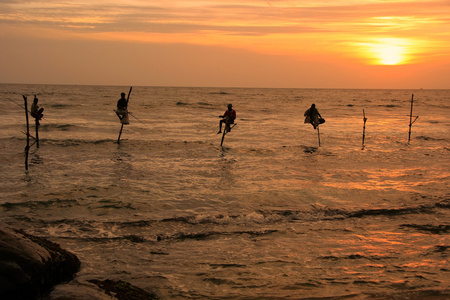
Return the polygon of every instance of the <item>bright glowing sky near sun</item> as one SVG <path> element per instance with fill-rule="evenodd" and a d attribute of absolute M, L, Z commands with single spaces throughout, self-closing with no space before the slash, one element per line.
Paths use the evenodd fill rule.
<path fill-rule="evenodd" d="M 118 0 L 102 1 L 72 0 L 1 0 L 0 5 L 0 82 L 9 83 L 103 84 L 120 85 L 177 86 L 339 88 L 450 88 L 450 1 L 374 0 L 237 1 L 215 0 L 202 1 Z"/>

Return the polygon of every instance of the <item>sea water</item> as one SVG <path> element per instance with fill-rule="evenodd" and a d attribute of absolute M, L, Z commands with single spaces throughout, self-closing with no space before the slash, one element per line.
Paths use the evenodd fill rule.
<path fill-rule="evenodd" d="M 130 124 L 124 126 L 119 145 L 117 141 L 121 125 L 113 110 L 122 91 L 128 94 L 129 87 L 110 86 L 17 85 L 1 84 L 3 116 L 0 120 L 0 210 L 2 223 L 48 239 L 75 253 L 83 263 L 76 279 L 118 279 L 127 281 L 167 299 L 268 299 L 337 298 L 431 297 L 442 299 L 449 295 L 449 250 L 450 90 L 367 90 L 133 87 L 129 102 Z M 23 94 L 31 105 L 34 94 L 45 109 L 39 130 L 40 146 L 32 145 L 29 156 L 29 170 L 25 172 L 24 155 L 26 125 Z M 222 148 L 218 120 L 230 102 L 237 113 L 236 126 L 225 137 Z M 326 121 L 318 130 L 303 122 L 303 113 L 313 102 Z M 412 96 L 413 112 L 410 143 L 408 139 Z M 30 118 L 30 134 L 35 136 L 34 124 Z M 367 119 L 363 146 L 364 113 Z"/>

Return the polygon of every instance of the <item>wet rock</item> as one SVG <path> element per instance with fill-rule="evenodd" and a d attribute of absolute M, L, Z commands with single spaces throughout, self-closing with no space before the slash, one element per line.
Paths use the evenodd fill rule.
<path fill-rule="evenodd" d="M 68 283 L 62 284 L 55 286 L 52 290 L 43 300 L 75 300 L 79 299 L 88 300 L 117 300 L 117 298 L 110 295 L 106 294 L 105 290 L 101 289 L 97 285 L 87 282 L 80 282 L 76 280 L 73 280 Z"/>
<path fill-rule="evenodd" d="M 119 280 L 120 281 L 108 280 L 101 281 L 99 280 L 90 280 L 88 281 L 95 284 L 102 289 L 109 295 L 113 296 L 120 300 L 156 300 L 160 299 L 157 296 L 142 289 L 134 286 L 126 282 Z"/>
<path fill-rule="evenodd" d="M 22 231 L 5 228 L 5 226 L 0 226 L 0 299 L 35 299 L 43 295 L 56 284 L 71 280 L 80 267 L 80 262 L 75 255 L 62 249 L 59 245 L 44 239 L 30 235 Z"/>
<path fill-rule="evenodd" d="M 111 280 L 100 280 L 94 279 L 86 281 L 79 281 L 75 279 L 68 283 L 55 286 L 54 289 L 42 300 L 76 300 L 80 299 L 87 300 L 160 300 L 157 296 L 142 289 L 120 280 L 119 281 Z"/>

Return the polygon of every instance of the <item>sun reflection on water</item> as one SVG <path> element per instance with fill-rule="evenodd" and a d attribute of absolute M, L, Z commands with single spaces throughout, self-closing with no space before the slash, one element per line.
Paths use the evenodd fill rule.
<path fill-rule="evenodd" d="M 414 187 L 425 185 L 430 182 L 424 182 L 420 180 L 420 174 L 424 173 L 424 170 L 416 168 L 404 169 L 393 169 L 384 168 L 380 169 L 365 169 L 360 171 L 354 172 L 349 171 L 341 173 L 337 176 L 333 176 L 327 181 L 322 184 L 330 187 L 352 189 L 375 190 L 386 190 L 391 189 L 401 191 L 414 191 Z M 353 178 L 353 180 L 345 180 L 349 177 Z"/>

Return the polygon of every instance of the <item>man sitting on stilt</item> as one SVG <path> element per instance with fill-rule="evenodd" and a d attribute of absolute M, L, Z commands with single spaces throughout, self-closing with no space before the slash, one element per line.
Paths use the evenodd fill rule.
<path fill-rule="evenodd" d="M 38 99 L 35 94 L 33 104 L 31 105 L 30 114 L 32 117 L 36 119 L 36 125 L 38 126 L 40 125 L 39 121 L 41 120 L 43 116 L 42 112 L 44 111 L 44 108 L 39 108 L 38 103 Z"/>
<path fill-rule="evenodd" d="M 230 124 L 234 124 L 234 122 L 236 118 L 236 114 L 235 110 L 232 109 L 232 104 L 228 104 L 228 110 L 226 110 L 223 116 L 218 116 L 223 119 L 219 121 L 219 130 L 218 134 L 222 133 L 222 123 L 226 123 L 225 128 L 229 131 L 231 130 L 230 125 Z"/>

